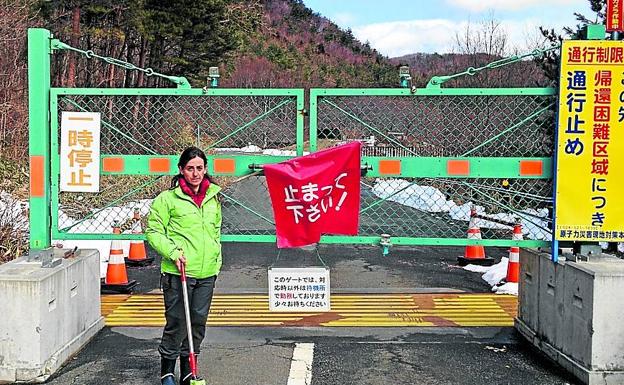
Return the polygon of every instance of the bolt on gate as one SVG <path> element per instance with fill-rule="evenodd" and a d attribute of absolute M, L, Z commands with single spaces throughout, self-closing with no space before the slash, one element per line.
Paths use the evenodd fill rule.
<path fill-rule="evenodd" d="M 170 176 L 177 173 L 177 156 L 187 145 L 195 145 L 207 151 L 209 172 L 218 178 L 223 188 L 223 241 L 275 242 L 274 222 L 265 180 L 258 165 L 273 163 L 348 141 L 363 141 L 362 203 L 359 236 L 323 236 L 321 243 L 379 244 L 381 234 L 390 234 L 395 245 L 436 245 L 543 246 L 549 243 L 552 199 L 552 140 L 544 126 L 553 124 L 553 88 L 440 88 L 441 84 L 455 76 L 471 75 L 488 68 L 469 69 L 466 73 L 432 79 L 426 89 L 311 89 L 309 95 L 309 129 L 305 129 L 304 89 L 251 89 L 191 88 L 186 78 L 169 76 L 73 47 L 54 39 L 46 29 L 30 29 L 29 36 L 30 150 L 31 170 L 31 248 L 47 248 L 53 239 L 140 239 L 143 234 L 112 234 L 113 222 L 128 223 L 136 207 L 145 216 L 154 197 L 169 185 Z M 60 119 L 62 111 L 100 112 L 101 120 L 100 192 L 94 193 L 60 192 Z M 112 65 L 168 79 L 177 88 L 73 88 L 51 87 L 50 55 L 74 51 L 88 60 L 101 60 Z M 477 205 L 485 240 L 465 239 L 471 205 Z M 528 232 L 524 241 L 511 241 L 512 221 L 519 216 Z M 533 53 L 489 64 L 497 66 L 512 64 Z"/>

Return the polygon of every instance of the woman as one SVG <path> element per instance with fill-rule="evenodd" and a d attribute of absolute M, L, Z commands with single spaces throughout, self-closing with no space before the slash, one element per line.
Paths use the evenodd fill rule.
<path fill-rule="evenodd" d="M 175 385 L 174 375 L 176 359 L 180 357 L 180 385 L 190 384 L 191 376 L 189 360 L 189 348 L 185 320 L 180 274 L 180 269 L 183 264 L 186 270 L 194 350 L 198 354 L 205 334 L 206 321 L 212 298 L 214 285 L 222 263 L 220 232 L 222 219 L 220 202 L 217 196 L 220 189 L 206 173 L 206 156 L 200 148 L 190 147 L 182 152 L 178 164 L 179 174 L 173 178 L 170 189 L 159 194 L 151 206 L 146 231 L 146 236 L 149 243 L 162 257 L 161 270 L 161 285 L 164 297 L 166 323 L 158 350 L 161 356 L 161 385 Z"/>

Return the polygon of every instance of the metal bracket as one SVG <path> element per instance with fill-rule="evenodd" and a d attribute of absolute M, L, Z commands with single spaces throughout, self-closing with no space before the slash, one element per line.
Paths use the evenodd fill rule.
<path fill-rule="evenodd" d="M 361 176 L 366 176 L 367 172 L 373 169 L 371 164 L 366 163 L 365 164 L 361 166 Z M 263 165 L 261 164 L 252 163 L 248 165 L 248 168 L 253 171 L 263 171 Z"/>
<path fill-rule="evenodd" d="M 577 261 L 589 261 L 593 257 L 602 257 L 602 249 L 600 245 L 592 244 L 580 244 L 580 251 L 577 257 Z"/>
<path fill-rule="evenodd" d="M 61 264 L 62 260 L 59 258 L 54 258 L 54 247 L 38 250 L 30 250 L 26 258 L 26 262 L 41 262 L 41 268 L 52 268 L 57 266 Z"/>
<path fill-rule="evenodd" d="M 65 251 L 63 255 L 64 260 L 65 259 L 79 257 L 81 253 L 81 249 L 80 251 L 76 245 L 73 249 Z"/>
<path fill-rule="evenodd" d="M 392 246 L 391 237 L 391 235 L 385 233 L 380 235 L 380 239 L 379 244 L 382 248 L 382 256 L 385 256 L 384 257 L 388 255 L 390 251 L 390 247 Z"/>
<path fill-rule="evenodd" d="M 50 47 L 52 51 L 59 50 L 67 49 L 70 47 L 65 43 L 64 43 L 58 39 L 51 39 L 50 43 Z"/>
<path fill-rule="evenodd" d="M 169 76 L 168 79 L 176 84 L 178 89 L 190 89 L 192 88 L 189 82 L 186 78 L 187 77 L 181 77 Z"/>
<path fill-rule="evenodd" d="M 367 173 L 369 171 L 373 169 L 372 165 L 370 165 L 367 163 L 365 163 L 365 164 L 361 166 L 361 176 L 365 176 Z"/>

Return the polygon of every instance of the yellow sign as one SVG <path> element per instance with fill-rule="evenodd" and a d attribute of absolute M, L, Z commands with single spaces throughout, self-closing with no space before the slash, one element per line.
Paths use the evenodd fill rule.
<path fill-rule="evenodd" d="M 617 41 L 564 41 L 562 46 L 557 145 L 555 236 L 557 240 L 602 241 L 624 241 L 624 43 Z"/>

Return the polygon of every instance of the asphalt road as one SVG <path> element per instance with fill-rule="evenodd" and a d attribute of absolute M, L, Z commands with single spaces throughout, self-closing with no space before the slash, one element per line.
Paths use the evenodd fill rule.
<path fill-rule="evenodd" d="M 227 243 L 223 245 L 224 262 L 216 287 L 217 292 L 226 293 L 252 292 L 257 293 L 267 293 L 267 268 L 275 267 L 328 266 L 331 272 L 331 284 L 333 292 L 347 292 L 351 293 L 366 292 L 422 292 L 449 291 L 482 292 L 490 289 L 478 274 L 465 271 L 456 265 L 457 257 L 463 254 L 463 247 L 394 247 L 388 256 L 383 258 L 380 247 L 370 246 L 346 246 L 324 245 L 319 246 L 318 252 L 295 249 L 279 251 L 274 244 L 244 243 L 231 244 Z M 144 293 L 158 289 L 159 269 L 159 258 L 152 250 L 148 250 L 149 255 L 157 257 L 155 262 L 152 266 L 132 268 L 128 270 L 130 279 L 135 279 L 140 283 L 136 291 Z M 507 255 L 506 250 L 498 248 L 487 248 L 487 254 L 497 259 Z"/>
<path fill-rule="evenodd" d="M 299 344 L 315 344 L 311 367 L 311 385 L 380 384 L 553 384 L 576 384 L 543 356 L 525 344 L 511 327 L 444 328 L 440 327 L 417 328 L 239 327 L 209 327 L 199 360 L 200 373 L 213 385 L 287 385 L 295 347 Z M 266 292 L 267 267 L 272 266 L 312 266 L 324 263 L 331 268 L 332 291 L 337 292 L 484 292 L 489 289 L 479 276 L 456 267 L 454 262 L 463 249 L 440 247 L 394 248 L 389 257 L 382 257 L 379 248 L 323 246 L 319 249 L 320 261 L 314 252 L 297 251 L 281 252 L 278 260 L 274 246 L 250 244 L 224 246 L 224 267 L 217 283 L 217 290 L 224 293 L 247 292 Z M 106 327 L 80 352 L 48 380 L 48 384 L 61 385 L 159 384 L 159 361 L 157 347 L 161 332 L 159 328 L 133 327 Z M 158 267 L 130 268 L 129 276 L 140 281 L 139 292 L 157 291 Z M 488 250 L 489 254 L 500 258 L 506 250 Z"/>
<path fill-rule="evenodd" d="M 219 385 L 249 384 L 264 385 L 287 385 L 293 351 L 296 343 L 314 343 L 314 352 L 311 372 L 313 385 L 378 384 L 420 384 L 424 385 L 469 384 L 575 384 L 575 382 L 519 340 L 512 328 L 302 328 L 210 328 L 200 356 L 200 371 L 210 384 Z M 104 328 L 89 345 L 50 380 L 49 384 L 80 384 L 89 385 L 128 384 L 145 385 L 158 383 L 158 355 L 156 349 L 161 330 L 154 328 Z"/>

